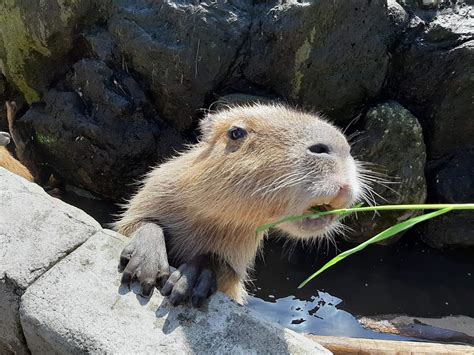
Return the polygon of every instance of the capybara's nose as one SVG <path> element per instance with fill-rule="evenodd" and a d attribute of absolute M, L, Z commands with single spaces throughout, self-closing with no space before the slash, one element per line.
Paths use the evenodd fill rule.
<path fill-rule="evenodd" d="M 330 152 L 330 148 L 328 145 L 321 143 L 317 143 L 319 144 L 310 145 L 312 146 L 308 147 L 308 151 L 313 154 L 329 154 Z"/>
<path fill-rule="evenodd" d="M 334 198 L 331 202 L 331 207 L 335 209 L 343 208 L 347 208 L 348 207 L 352 204 L 353 200 L 353 192 L 349 184 L 344 184 L 342 185 L 341 185 L 338 192 Z"/>

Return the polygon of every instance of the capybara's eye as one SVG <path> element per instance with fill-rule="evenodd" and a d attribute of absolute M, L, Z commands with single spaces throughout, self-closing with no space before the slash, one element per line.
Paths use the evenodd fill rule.
<path fill-rule="evenodd" d="M 228 137 L 233 140 L 236 140 L 244 138 L 247 134 L 247 131 L 244 129 L 239 127 L 235 127 L 235 126 L 228 130 Z"/>

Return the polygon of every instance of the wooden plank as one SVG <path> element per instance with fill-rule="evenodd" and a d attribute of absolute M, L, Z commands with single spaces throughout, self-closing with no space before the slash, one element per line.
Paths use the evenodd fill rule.
<path fill-rule="evenodd" d="M 427 354 L 474 354 L 474 346 L 419 342 L 380 340 L 342 337 L 306 335 L 337 355 L 356 354 L 362 355 L 369 354 L 379 354 L 384 355 L 388 354 L 392 355 Z"/>

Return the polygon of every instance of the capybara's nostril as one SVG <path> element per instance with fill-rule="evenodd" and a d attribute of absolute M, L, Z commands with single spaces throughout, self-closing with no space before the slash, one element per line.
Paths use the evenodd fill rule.
<path fill-rule="evenodd" d="M 329 154 L 330 150 L 330 149 L 326 144 L 318 143 L 320 144 L 315 144 L 309 147 L 308 149 L 311 153 L 316 154 Z"/>
<path fill-rule="evenodd" d="M 339 191 L 331 202 L 331 206 L 333 209 L 346 208 L 350 206 L 352 204 L 353 200 L 353 192 L 350 186 L 346 184 L 340 186 Z"/>

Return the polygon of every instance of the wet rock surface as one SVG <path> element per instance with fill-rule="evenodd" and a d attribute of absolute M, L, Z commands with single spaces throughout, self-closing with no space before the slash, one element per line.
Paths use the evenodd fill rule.
<path fill-rule="evenodd" d="M 314 2 L 284 1 L 166 1 L 124 0 L 109 2 L 47 0 L 34 5 L 27 1 L 5 2 L 0 5 L 0 68 L 6 79 L 0 79 L 0 99 L 13 99 L 35 105 L 21 107 L 18 125 L 41 167 L 63 177 L 67 182 L 89 190 L 100 196 L 116 200 L 131 193 L 130 185 L 146 171 L 196 136 L 194 129 L 203 109 L 216 108 L 215 101 L 225 95 L 232 102 L 250 101 L 252 96 L 262 96 L 324 113 L 343 128 L 353 119 L 382 102 L 395 99 L 421 122 L 429 163 L 446 164 L 462 149 L 472 150 L 474 133 L 472 121 L 474 84 L 473 60 L 474 12 L 470 1 L 364 1 L 336 2 L 328 0 Z M 391 162 L 393 155 L 388 151 L 381 151 L 382 156 L 370 156 L 379 163 Z M 420 201 L 425 189 L 415 184 L 411 188 L 415 201 Z M 399 147 L 405 145 L 405 136 L 393 135 Z M 437 202 L 436 191 L 429 189 L 428 199 Z M 396 202 L 389 190 L 382 190 L 387 200 Z M 435 170 L 426 169 L 428 180 L 433 181 Z M 0 111 L 0 130 L 6 122 Z M 467 184 L 472 184 L 472 176 L 464 178 Z M 369 143 L 361 143 L 370 151 Z M 451 180 L 442 174 L 445 183 Z"/>
<path fill-rule="evenodd" d="M 424 203 L 426 198 L 426 183 L 424 173 L 426 155 L 421 126 L 413 115 L 399 104 L 393 101 L 389 101 L 378 105 L 370 109 L 364 117 L 361 135 L 355 138 L 357 143 L 353 145 L 353 155 L 362 162 L 369 162 L 366 167 L 370 172 L 363 172 L 363 177 L 374 191 L 365 196 L 375 204 L 415 204 Z M 354 231 L 349 237 L 353 241 L 362 242 L 393 225 L 416 215 L 417 211 L 394 211 L 392 212 L 381 212 L 381 217 L 370 213 L 360 213 L 356 218 L 352 218 L 349 224 Z M 392 238 L 387 241 L 391 243 L 398 239 Z"/>

